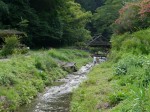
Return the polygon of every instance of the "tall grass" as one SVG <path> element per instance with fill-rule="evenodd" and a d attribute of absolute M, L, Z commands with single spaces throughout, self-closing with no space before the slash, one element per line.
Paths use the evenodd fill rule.
<path fill-rule="evenodd" d="M 13 55 L 10 59 L 6 60 L 0 60 L 0 111 L 6 112 L 9 111 L 15 111 L 15 109 L 24 104 L 30 103 L 33 98 L 36 97 L 37 93 L 43 91 L 44 87 L 49 85 L 53 83 L 56 79 L 63 77 L 67 74 L 67 71 L 60 67 L 58 62 L 60 61 L 71 62 L 76 62 L 78 66 L 79 61 L 77 60 L 80 60 L 80 65 L 83 65 L 85 61 L 81 61 L 85 59 L 86 59 L 86 62 L 90 60 L 87 58 L 89 54 L 84 52 L 85 51 L 75 50 L 61 49 L 57 50 L 55 49 L 51 49 L 53 50 L 45 51 L 36 51 L 32 52 L 29 56 L 19 55 Z M 80 56 L 77 55 L 80 54 Z"/>
<path fill-rule="evenodd" d="M 150 52 L 150 29 L 145 29 L 147 30 L 143 30 L 136 32 L 135 32 L 132 34 L 127 33 L 122 35 L 113 36 L 111 41 L 112 43 L 112 48 L 111 52 L 110 59 L 114 61 L 117 61 L 122 58 L 122 56 L 126 54 L 143 55 L 148 55 Z"/>
<path fill-rule="evenodd" d="M 150 29 L 145 29 L 147 30 L 142 30 L 131 34 L 127 33 L 122 35 L 114 35 L 111 40 L 112 44 L 112 49 L 110 54 L 109 55 L 109 62 L 105 63 L 104 65 L 98 66 L 89 74 L 89 79 L 74 93 L 71 107 L 71 111 L 74 112 L 150 112 Z M 78 97 L 83 93 L 84 93 L 84 97 Z M 112 65 L 110 66 L 105 66 L 107 65 Z M 91 84 L 90 82 L 95 82 Z"/>
<path fill-rule="evenodd" d="M 113 112 L 119 111 L 124 112 L 128 111 L 137 112 L 149 112 L 150 110 L 149 106 L 150 100 L 146 98 L 150 97 L 149 96 L 148 90 L 149 92 L 150 78 L 150 33 L 150 29 L 145 29 L 147 30 L 143 30 L 133 33 L 134 34 L 129 34 L 127 33 L 123 35 L 115 36 L 112 39 L 112 44 L 113 46 L 112 51 L 112 55 L 110 56 L 114 63 L 114 74 L 117 80 L 119 85 L 122 89 L 122 92 L 128 90 L 126 94 L 128 97 L 121 103 L 117 106 L 112 109 Z M 123 105 L 126 105 L 124 108 Z M 116 43 L 120 42 L 119 43 L 119 44 Z"/>

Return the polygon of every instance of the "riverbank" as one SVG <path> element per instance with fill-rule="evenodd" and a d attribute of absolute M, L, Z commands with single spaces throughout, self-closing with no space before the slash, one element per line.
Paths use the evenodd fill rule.
<path fill-rule="evenodd" d="M 81 84 L 79 88 L 78 89 L 74 91 L 72 98 L 71 105 L 71 112 L 130 112 L 128 111 L 137 112 L 149 112 L 150 108 L 149 109 L 150 99 L 150 92 L 149 77 L 150 71 L 149 67 L 150 67 L 149 61 L 150 57 L 148 56 L 139 56 L 141 57 L 132 56 L 122 60 L 116 64 L 114 64 L 111 62 L 106 62 L 101 65 L 99 65 L 95 66 L 88 76 L 88 80 Z M 127 73 L 124 74 L 125 67 L 127 64 Z M 120 62 L 124 60 L 124 63 Z"/>
<path fill-rule="evenodd" d="M 80 85 L 83 81 L 87 79 L 87 75 L 93 66 L 92 62 L 83 66 L 76 72 L 71 73 L 69 74 L 65 77 L 55 81 L 51 86 L 46 87 L 45 91 L 44 92 L 39 94 L 38 97 L 29 104 L 24 106 L 20 108 L 17 112 L 69 112 L 70 106 L 71 97 L 72 91 Z"/>
<path fill-rule="evenodd" d="M 74 93 L 72 98 L 71 107 L 71 112 L 150 112 L 150 37 L 150 29 L 145 29 L 147 30 L 142 30 L 137 32 L 131 33 L 133 34 L 128 33 L 121 35 L 114 36 L 111 40 L 112 44 L 112 48 L 110 53 L 108 57 L 108 61 L 100 65 L 95 66 L 88 76 L 90 78 L 82 84 L 81 85 Z"/>
<path fill-rule="evenodd" d="M 20 55 L 15 55 L 10 58 L 10 59 L 2 61 L 1 59 L 0 64 L 0 111 L 6 112 L 16 110 L 19 106 L 30 103 L 32 99 L 37 96 L 38 92 L 39 92 L 43 91 L 46 86 L 50 85 L 57 79 L 64 77 L 65 75 L 69 73 L 63 69 L 60 65 L 59 63 L 62 62 L 72 62 L 76 63 L 77 68 L 79 68 L 83 65 L 89 62 L 92 59 L 89 57 L 89 53 L 83 51 L 72 49 L 74 50 L 68 49 L 61 49 L 55 50 L 57 49 L 50 49 L 52 50 L 44 51 L 32 51 L 28 56 Z"/>
<path fill-rule="evenodd" d="M 105 64 L 98 65 L 93 68 L 88 75 L 88 80 L 86 81 L 82 84 L 80 86 L 77 90 L 74 91 L 71 103 L 71 112 L 99 112 L 99 108 L 100 108 L 106 105 L 107 103 L 107 96 L 111 91 L 112 93 L 113 89 L 112 87 L 115 82 L 111 82 L 110 84 L 110 81 L 113 76 L 112 71 L 111 64 L 107 63 L 103 63 Z"/>

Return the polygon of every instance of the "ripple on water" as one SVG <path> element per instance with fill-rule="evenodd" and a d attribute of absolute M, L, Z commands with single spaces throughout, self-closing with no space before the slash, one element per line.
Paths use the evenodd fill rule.
<path fill-rule="evenodd" d="M 81 67 L 81 69 L 75 73 L 71 74 L 69 74 L 66 78 L 60 79 L 52 86 L 51 87 L 47 87 L 46 91 L 42 94 L 40 94 L 38 98 L 33 101 L 30 105 L 26 105 L 26 106 L 21 108 L 18 112 L 69 112 L 69 107 L 71 99 L 71 94 L 72 90 L 78 87 L 81 82 L 87 78 L 86 75 L 90 70 L 91 67 L 92 69 L 92 64 L 88 64 L 85 66 Z"/>

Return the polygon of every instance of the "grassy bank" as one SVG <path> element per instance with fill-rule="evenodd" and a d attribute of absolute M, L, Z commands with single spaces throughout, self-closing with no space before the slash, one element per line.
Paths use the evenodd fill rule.
<path fill-rule="evenodd" d="M 79 89 L 78 89 L 74 92 L 72 101 L 71 106 L 71 112 L 99 112 L 99 110 L 98 108 L 104 104 L 107 103 L 107 95 L 114 90 L 110 87 L 116 82 L 109 83 L 109 79 L 110 81 L 113 76 L 112 73 L 112 69 L 109 67 L 112 66 L 108 64 L 103 65 L 105 64 L 99 66 L 94 67 L 94 69 L 88 74 L 88 78 L 90 78 L 82 84 L 80 85 Z"/>
<path fill-rule="evenodd" d="M 150 29 L 146 29 L 148 30 L 143 30 L 130 34 L 127 33 L 123 35 L 115 36 L 112 39 L 112 48 L 111 53 L 109 56 L 109 61 L 101 65 L 96 66 L 89 74 L 89 79 L 85 82 L 74 92 L 71 104 L 71 112 L 149 112 L 150 110 L 150 48 Z"/>
<path fill-rule="evenodd" d="M 4 112 L 16 110 L 19 106 L 26 104 L 31 102 L 31 101 L 37 94 L 43 90 L 45 86 L 47 86 L 51 84 L 57 79 L 63 77 L 67 74 L 69 74 L 58 64 L 61 62 L 74 62 L 76 63 L 78 68 L 90 61 L 89 53 L 82 51 L 78 50 L 62 49 L 55 50 L 57 49 L 50 49 L 52 50 L 44 51 L 32 51 L 28 56 L 20 55 L 15 55 L 10 58 L 11 59 L 5 60 L 0 60 L 0 111 Z"/>

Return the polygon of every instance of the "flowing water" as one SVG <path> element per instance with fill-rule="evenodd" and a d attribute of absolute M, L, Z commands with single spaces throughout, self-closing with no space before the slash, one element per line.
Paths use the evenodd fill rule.
<path fill-rule="evenodd" d="M 39 94 L 37 99 L 36 99 L 29 105 L 27 105 L 23 107 L 18 111 L 21 112 L 69 112 L 69 107 L 71 99 L 71 94 L 72 90 L 78 87 L 80 83 L 84 81 L 87 77 L 86 76 L 88 72 L 89 72 L 92 67 L 92 64 L 88 64 L 84 66 L 77 72 L 70 74 L 65 78 L 61 79 L 57 81 L 56 81 L 54 85 L 50 87 L 47 87 L 44 93 Z"/>

